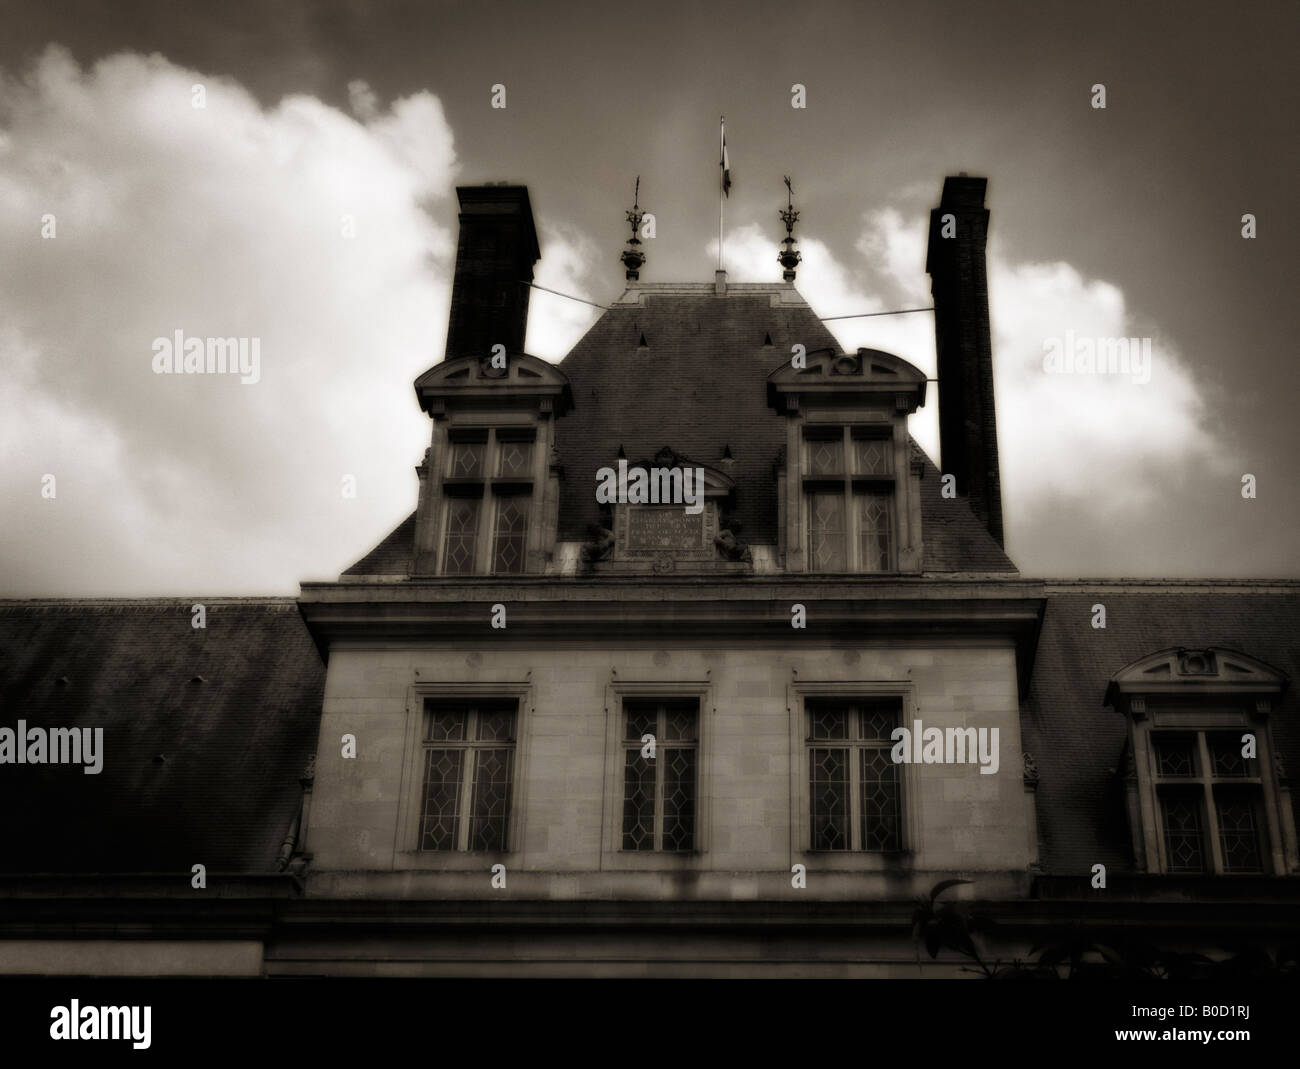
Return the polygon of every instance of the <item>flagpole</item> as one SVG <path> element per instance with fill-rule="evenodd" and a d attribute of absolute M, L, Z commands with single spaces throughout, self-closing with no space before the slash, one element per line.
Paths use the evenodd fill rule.
<path fill-rule="evenodd" d="M 725 117 L 721 117 L 720 122 L 719 188 L 719 231 L 718 254 L 718 271 L 723 270 L 723 237 L 724 187 L 725 131 Z"/>

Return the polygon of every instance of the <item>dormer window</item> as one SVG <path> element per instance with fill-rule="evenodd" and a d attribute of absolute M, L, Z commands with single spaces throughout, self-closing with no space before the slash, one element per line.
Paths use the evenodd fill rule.
<path fill-rule="evenodd" d="M 913 457 L 906 420 L 924 400 L 926 381 L 922 372 L 892 354 L 862 348 L 852 355 L 826 349 L 808 353 L 804 365 L 784 364 L 768 377 L 769 404 L 786 418 L 786 445 L 777 466 L 778 499 L 781 518 L 779 550 L 786 569 L 798 572 L 867 574 L 918 573 L 922 566 L 920 495 L 921 462 Z"/>
<path fill-rule="evenodd" d="M 533 428 L 452 428 L 448 434 L 448 459 L 442 487 L 445 517 L 443 527 L 441 574 L 466 575 L 487 572 L 494 574 L 521 574 L 525 569 L 527 539 L 533 489 L 533 456 L 536 432 Z"/>
<path fill-rule="evenodd" d="M 1140 871 L 1169 875 L 1285 875 L 1297 870 L 1297 845 L 1289 788 L 1272 737 L 1269 715 L 1288 682 L 1285 676 L 1259 661 L 1236 651 L 1171 649 L 1151 654 L 1124 668 L 1113 677 L 1105 701 L 1128 716 L 1130 730 L 1125 783 L 1134 850 Z"/>

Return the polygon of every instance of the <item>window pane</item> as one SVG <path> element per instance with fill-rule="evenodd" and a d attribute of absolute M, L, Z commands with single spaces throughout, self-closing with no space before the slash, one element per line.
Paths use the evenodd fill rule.
<path fill-rule="evenodd" d="M 452 455 L 451 476 L 466 478 L 481 477 L 484 473 L 484 458 L 486 443 L 478 442 L 457 442 L 452 444 L 453 448 Z"/>
<path fill-rule="evenodd" d="M 1156 761 L 1158 775 L 1165 777 L 1191 777 L 1196 775 L 1196 737 L 1163 733 L 1154 736 Z"/>
<path fill-rule="evenodd" d="M 1257 820 L 1256 793 L 1238 787 L 1231 790 L 1215 790 L 1215 804 L 1218 814 L 1220 844 L 1225 871 L 1231 873 L 1258 873 L 1263 871 L 1260 847 L 1260 828 Z"/>
<path fill-rule="evenodd" d="M 475 775 L 471 808 L 472 813 L 469 836 L 469 850 L 505 850 L 513 757 L 512 748 L 476 749 Z"/>
<path fill-rule="evenodd" d="M 855 473 L 861 475 L 889 475 L 892 471 L 892 441 L 887 439 L 865 438 L 854 438 L 853 443 L 855 462 Z"/>
<path fill-rule="evenodd" d="M 891 495 L 882 493 L 861 493 L 855 495 L 859 509 L 859 544 L 861 567 L 864 572 L 883 572 L 891 570 L 891 538 L 892 534 Z"/>
<path fill-rule="evenodd" d="M 654 763 L 642 757 L 639 749 L 631 748 L 626 751 L 624 777 L 623 850 L 654 850 L 655 771 Z"/>
<path fill-rule="evenodd" d="M 825 572 L 842 571 L 846 570 L 844 499 L 843 494 L 837 493 L 815 492 L 809 495 L 809 549 L 811 570 Z"/>
<path fill-rule="evenodd" d="M 900 823 L 898 779 L 898 767 L 891 759 L 889 749 L 884 747 L 864 747 L 860 750 L 861 762 L 862 833 L 862 849 L 869 851 L 894 851 L 899 849 L 900 838 L 899 831 Z"/>
<path fill-rule="evenodd" d="M 1242 757 L 1243 744 L 1241 740 L 1242 733 L 1228 734 L 1213 734 L 1208 738 L 1212 767 L 1212 775 L 1217 778 L 1249 777 L 1258 775 L 1255 759 Z"/>
<path fill-rule="evenodd" d="M 431 749 L 427 751 L 423 803 L 421 835 L 421 848 L 428 850 L 455 850 L 456 845 L 464 753 L 464 749 Z"/>
<path fill-rule="evenodd" d="M 662 849 L 666 851 L 684 851 L 694 849 L 696 782 L 695 749 L 687 747 L 670 747 L 662 751 L 660 758 L 664 763 L 664 788 Z"/>
<path fill-rule="evenodd" d="M 897 699 L 889 698 L 865 702 L 859 709 L 859 737 L 865 740 L 892 741 L 892 733 L 899 724 L 902 703 Z"/>
<path fill-rule="evenodd" d="M 477 740 L 484 741 L 514 742 L 515 702 L 508 705 L 482 705 L 478 711 L 478 721 Z"/>
<path fill-rule="evenodd" d="M 843 458 L 844 447 L 842 438 L 838 434 L 835 438 L 823 440 L 810 439 L 805 442 L 809 460 L 809 473 L 816 475 L 839 475 L 844 473 Z"/>
<path fill-rule="evenodd" d="M 1205 871 L 1200 798 L 1195 795 L 1168 793 L 1162 792 L 1161 798 L 1169 871 L 1176 873 L 1200 873 Z"/>
<path fill-rule="evenodd" d="M 683 742 L 692 741 L 696 739 L 697 702 L 686 704 L 676 704 L 668 705 L 665 710 L 665 740 L 672 742 Z"/>
<path fill-rule="evenodd" d="M 467 712 L 463 707 L 426 705 L 426 739 L 435 742 L 445 742 L 462 741 L 466 738 L 465 731 Z"/>
<path fill-rule="evenodd" d="M 472 574 L 474 566 L 474 553 L 479 505 L 479 499 L 448 497 L 447 502 L 447 523 L 443 570 L 446 575 Z"/>
<path fill-rule="evenodd" d="M 811 748 L 810 753 L 810 786 L 811 848 L 815 850 L 846 850 L 849 845 L 848 809 L 849 795 L 847 749 Z"/>
<path fill-rule="evenodd" d="M 639 742 L 645 734 L 649 734 L 657 737 L 658 733 L 657 718 L 657 707 L 652 704 L 628 701 L 624 703 L 627 721 L 626 740 Z"/>
<path fill-rule="evenodd" d="M 498 476 L 531 478 L 532 470 L 532 459 L 534 443 L 530 441 L 513 441 L 508 440 L 499 442 Z"/>
<path fill-rule="evenodd" d="M 815 740 L 835 740 L 848 738 L 848 707 L 842 704 L 829 702 L 811 702 L 807 703 L 810 720 L 810 737 Z"/>
<path fill-rule="evenodd" d="M 530 496 L 521 494 L 496 498 L 494 572 L 498 574 L 518 574 L 524 571 L 526 535 Z"/>

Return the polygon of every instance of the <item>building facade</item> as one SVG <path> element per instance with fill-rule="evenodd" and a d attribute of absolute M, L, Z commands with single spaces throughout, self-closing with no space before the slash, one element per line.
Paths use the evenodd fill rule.
<path fill-rule="evenodd" d="M 843 352 L 792 283 L 629 284 L 561 363 L 524 353 L 530 279 L 540 253 L 526 189 L 501 185 L 460 188 L 460 233 L 445 358 L 414 383 L 430 427 L 414 513 L 334 583 L 304 583 L 299 600 L 237 599 L 207 605 L 203 632 L 183 602 L 11 602 L 0 605 L 2 724 L 102 724 L 116 759 L 96 778 L 31 764 L 0 779 L 26 816 L 1 880 L 0 971 L 378 975 L 664 975 L 953 976 L 972 963 L 957 945 L 916 928 L 917 901 L 958 899 L 997 921 L 977 937 L 983 963 L 1021 961 L 1046 940 L 1143 930 L 1164 952 L 1221 954 L 1245 943 L 1271 954 L 1296 935 L 1300 865 L 1288 771 L 1300 761 L 1294 694 L 1300 602 L 1295 582 L 1040 580 L 1023 577 L 1004 551 L 985 261 L 985 181 L 948 177 L 932 217 L 928 259 L 935 309 L 939 389 L 902 357 L 871 349 Z M 909 417 L 939 403 L 942 469 L 911 440 Z"/>

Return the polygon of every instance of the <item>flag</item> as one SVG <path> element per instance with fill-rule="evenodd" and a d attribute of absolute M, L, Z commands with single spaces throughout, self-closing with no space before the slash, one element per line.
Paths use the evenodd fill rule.
<path fill-rule="evenodd" d="M 721 170 L 722 190 L 725 195 L 729 197 L 729 191 L 731 187 L 731 180 L 728 155 L 726 146 L 725 135 L 725 124 L 723 123 L 720 128 L 721 132 L 721 158 L 720 162 Z"/>

